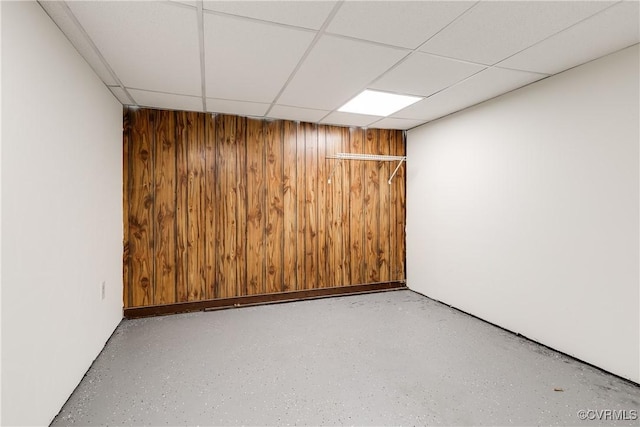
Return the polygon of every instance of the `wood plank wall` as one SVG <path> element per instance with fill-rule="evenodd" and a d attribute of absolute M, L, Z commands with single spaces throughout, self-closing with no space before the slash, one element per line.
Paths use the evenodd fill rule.
<path fill-rule="evenodd" d="M 124 308 L 145 307 L 177 303 L 405 280 L 405 173 L 403 164 L 390 186 L 386 182 L 396 165 L 388 162 L 342 161 L 336 169 L 331 184 L 326 181 L 336 161 L 325 157 L 338 152 L 405 155 L 403 131 L 351 128 L 276 120 L 263 120 L 227 115 L 145 109 L 125 109 L 123 140 L 124 146 Z"/>

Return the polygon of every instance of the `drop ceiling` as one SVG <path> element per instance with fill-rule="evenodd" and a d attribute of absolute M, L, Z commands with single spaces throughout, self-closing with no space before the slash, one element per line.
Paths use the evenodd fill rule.
<path fill-rule="evenodd" d="M 342 125 L 381 128 L 408 129 L 471 106 L 639 42 L 639 1 L 483 1 L 70 1 L 43 1 L 39 3 L 123 105 L 221 113 Z M 423 97 L 421 101 L 386 117 L 337 112 L 338 108 L 366 88 Z"/>

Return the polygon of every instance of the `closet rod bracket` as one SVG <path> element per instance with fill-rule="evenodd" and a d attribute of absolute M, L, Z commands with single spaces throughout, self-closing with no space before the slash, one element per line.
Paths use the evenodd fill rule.
<path fill-rule="evenodd" d="M 333 155 L 326 156 L 327 159 L 337 159 L 338 161 L 334 165 L 328 179 L 328 184 L 331 184 L 331 180 L 337 167 L 341 162 L 343 160 L 354 160 L 377 161 L 397 161 L 399 162 L 388 181 L 389 186 L 392 180 L 401 166 L 406 160 L 406 156 L 379 155 L 371 154 L 342 153 L 337 153 Z"/>

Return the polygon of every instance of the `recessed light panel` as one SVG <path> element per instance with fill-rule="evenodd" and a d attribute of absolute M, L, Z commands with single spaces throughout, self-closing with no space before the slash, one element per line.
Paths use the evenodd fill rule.
<path fill-rule="evenodd" d="M 402 109 L 423 99 L 420 97 L 401 95 L 385 92 L 371 90 L 367 89 L 355 97 L 337 110 L 337 111 L 378 116 L 388 116 Z"/>

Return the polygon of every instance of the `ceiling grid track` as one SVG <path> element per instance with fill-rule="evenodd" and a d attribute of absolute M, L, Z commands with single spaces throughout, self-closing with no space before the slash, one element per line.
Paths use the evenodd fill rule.
<path fill-rule="evenodd" d="M 518 51 L 492 64 L 494 66 L 514 56 L 553 37 L 574 27 L 588 20 L 597 15 L 598 15 L 622 2 L 622 0 L 614 3 L 604 9 L 598 11 L 582 19 L 567 27 L 563 28 L 556 32 Z M 503 67 L 497 67 L 499 68 L 510 69 L 518 71 L 526 71 L 524 70 L 518 70 L 513 68 Z"/>
<path fill-rule="evenodd" d="M 264 114 L 265 118 L 269 114 L 289 84 L 293 79 L 298 71 L 317 43 L 324 34 L 326 29 L 341 7 L 344 1 L 345 0 L 341 0 L 335 4 L 333 8 L 316 34 L 314 38 L 291 73 L 265 113 Z"/>
<path fill-rule="evenodd" d="M 132 105 L 137 105 L 136 101 L 128 91 L 110 65 L 106 60 L 100 51 L 70 8 L 67 3 L 67 1 L 61 1 L 60 3 L 63 9 L 72 21 L 91 48 L 92 48 L 111 76 L 129 99 Z"/>
<path fill-rule="evenodd" d="M 180 109 L 188 111 L 218 111 L 236 115 L 370 128 L 411 129 L 639 43 L 638 1 L 615 0 L 603 2 L 493 2 L 478 0 L 459 2 L 353 2 L 345 0 L 322 2 L 214 2 L 178 0 L 142 2 L 85 2 L 37 0 L 40 5 L 112 93 L 124 105 Z M 342 107 L 365 89 L 390 94 L 419 96 L 421 101 L 390 114 L 373 111 L 345 111 Z"/>
<path fill-rule="evenodd" d="M 359 93 L 368 88 L 376 82 L 395 69 L 417 52 L 424 45 L 429 41 L 447 28 L 475 7 L 480 1 L 478 0 L 472 5 L 457 16 L 447 24 L 422 43 L 410 51 L 402 58 L 362 88 L 360 89 Z M 335 109 L 326 114 L 320 121 L 325 119 L 339 109 Z M 389 117 L 381 117 L 368 125 L 370 126 Z M 419 96 L 419 95 L 400 93 L 396 94 L 404 95 Z M 343 100 L 342 105 L 349 101 L 351 98 Z M 451 60 L 456 58 L 447 58 Z M 477 64 L 481 66 L 486 64 Z M 466 63 L 470 61 L 462 61 Z M 445 90 L 449 87 L 441 89 Z M 479 72 L 483 71 L 485 69 L 478 71 Z M 395 91 L 390 93 L 396 93 Z M 426 97 L 420 97 L 426 99 Z M 454 86 L 452 85 L 448 87 Z"/>

